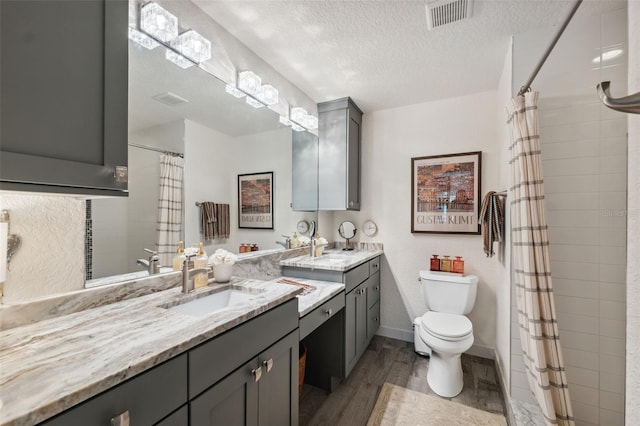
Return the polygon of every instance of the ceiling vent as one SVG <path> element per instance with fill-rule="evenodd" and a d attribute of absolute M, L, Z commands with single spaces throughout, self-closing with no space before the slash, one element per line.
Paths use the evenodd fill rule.
<path fill-rule="evenodd" d="M 466 19 L 471 17 L 472 13 L 473 0 L 427 0 L 426 4 L 427 24 L 429 30 L 432 30 L 438 27 L 458 21 Z"/>
<path fill-rule="evenodd" d="M 171 106 L 175 106 L 180 104 L 189 102 L 188 100 L 181 97 L 170 92 L 166 92 L 153 96 L 153 99 L 163 104 Z"/>

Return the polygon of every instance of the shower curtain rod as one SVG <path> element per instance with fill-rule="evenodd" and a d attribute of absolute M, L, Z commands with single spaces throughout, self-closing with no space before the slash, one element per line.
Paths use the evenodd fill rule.
<path fill-rule="evenodd" d="M 522 95 L 530 89 L 530 86 L 558 41 L 579 7 L 583 0 L 576 0 L 569 14 L 542 56 L 534 70 L 529 78 L 525 83 L 520 89 L 518 93 L 518 97 Z"/>
<path fill-rule="evenodd" d="M 153 151 L 169 155 L 176 156 L 183 158 L 184 158 L 184 154 L 160 149 L 158 148 L 148 146 L 134 143 L 128 143 L 129 146 L 135 147 L 139 148 Z"/>

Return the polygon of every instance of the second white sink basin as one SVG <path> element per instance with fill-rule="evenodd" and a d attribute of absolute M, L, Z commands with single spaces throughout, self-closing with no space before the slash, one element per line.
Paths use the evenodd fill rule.
<path fill-rule="evenodd" d="M 217 292 L 174 306 L 168 307 L 169 310 L 193 316 L 205 316 L 223 309 L 248 303 L 258 298 L 261 294 L 254 292 L 243 291 L 236 289 L 228 289 Z"/>

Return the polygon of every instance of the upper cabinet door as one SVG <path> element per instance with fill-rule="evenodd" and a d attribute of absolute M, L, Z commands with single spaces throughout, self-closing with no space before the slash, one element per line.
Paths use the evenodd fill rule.
<path fill-rule="evenodd" d="M 360 172 L 361 132 L 362 112 L 349 97 L 318 104 L 319 122 L 319 151 L 318 174 L 318 210 L 360 210 Z"/>
<path fill-rule="evenodd" d="M 126 176 L 116 179 L 116 166 L 127 167 L 128 63 L 128 4 L 126 0 L 57 1 L 1 0 L 0 5 L 0 151 L 0 189 L 104 195 L 127 195 Z"/>

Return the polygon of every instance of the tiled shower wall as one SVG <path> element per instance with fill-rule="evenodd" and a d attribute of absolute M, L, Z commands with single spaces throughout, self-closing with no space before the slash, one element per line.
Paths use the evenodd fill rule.
<path fill-rule="evenodd" d="M 626 260 L 627 116 L 603 107 L 596 94 L 595 85 L 601 81 L 611 80 L 613 96 L 618 97 L 627 93 L 627 21 L 626 8 L 598 16 L 577 17 L 569 26 L 536 80 L 533 89 L 540 92 L 539 119 L 546 198 L 546 211 L 549 227 L 552 277 L 560 335 L 576 425 L 624 425 Z M 556 28 L 527 33 L 514 37 L 514 84 L 522 84 Z M 514 305 L 512 309 L 511 376 L 511 393 L 513 398 L 533 403 L 524 369 Z M 594 60 L 601 52 L 620 49 L 624 52 L 616 58 L 597 64 Z"/>

